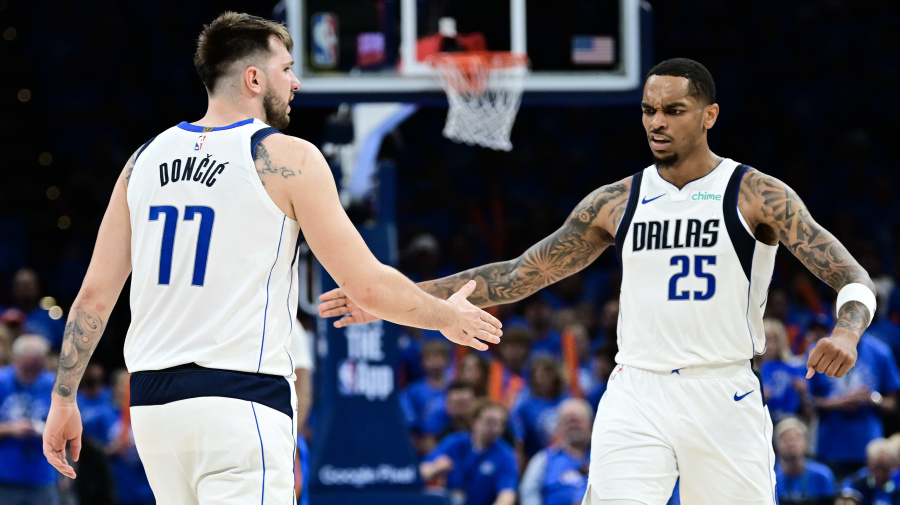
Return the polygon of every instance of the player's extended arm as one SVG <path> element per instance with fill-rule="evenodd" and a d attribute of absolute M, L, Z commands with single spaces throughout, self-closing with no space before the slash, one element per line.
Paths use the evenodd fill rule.
<path fill-rule="evenodd" d="M 551 284 L 580 271 L 594 261 L 607 246 L 614 243 L 614 231 L 624 212 L 628 198 L 628 181 L 622 181 L 598 188 L 582 200 L 559 229 L 530 248 L 517 258 L 478 267 L 444 278 L 417 283 L 424 291 L 444 299 L 471 280 L 477 281 L 477 287 L 470 298 L 471 302 L 481 307 L 513 302 L 522 299 Z M 362 312 L 345 298 L 341 290 L 334 290 L 320 296 L 319 314 L 324 318 L 350 314 L 347 318 L 336 321 L 334 325 L 339 327 L 371 320 L 371 316 Z"/>
<path fill-rule="evenodd" d="M 741 194 L 744 204 L 755 210 L 759 225 L 767 226 L 784 246 L 821 280 L 837 291 L 852 283 L 862 284 L 874 292 L 874 285 L 867 273 L 832 234 L 819 225 L 812 217 L 804 204 L 792 189 L 776 178 L 751 170 L 746 175 L 741 187 Z M 842 377 L 855 363 L 857 356 L 856 345 L 870 321 L 869 309 L 861 301 L 849 301 L 839 308 L 837 323 L 830 337 L 820 340 L 810 355 L 807 365 L 809 378 L 816 371 L 832 377 Z"/>
<path fill-rule="evenodd" d="M 100 339 L 109 317 L 131 270 L 131 238 L 130 215 L 126 199 L 127 178 L 135 165 L 132 156 L 116 183 L 107 210 L 101 223 L 91 261 L 80 290 L 73 304 L 65 327 L 57 375 L 51 398 L 51 405 L 43 435 L 43 453 L 50 463 L 65 475 L 75 479 L 75 472 L 65 459 L 66 442 L 70 441 L 70 450 L 73 460 L 77 461 L 80 455 L 82 424 L 76 401 L 76 392 L 85 369 Z"/>
<path fill-rule="evenodd" d="M 273 135 L 262 141 L 256 151 L 257 164 L 273 170 L 275 179 L 287 193 L 296 218 L 312 251 L 348 297 L 365 310 L 387 320 L 400 324 L 439 330 L 451 341 L 485 351 L 488 346 L 476 339 L 494 343 L 499 342 L 501 324 L 497 319 L 465 301 L 474 286 L 466 286 L 448 300 L 436 298 L 416 288 L 415 284 L 396 270 L 378 261 L 368 248 L 341 206 L 331 171 L 318 149 L 303 140 L 282 135 Z M 270 185 L 266 175 L 260 175 L 268 189 Z M 282 177 L 285 171 L 293 173 L 294 177 Z"/>

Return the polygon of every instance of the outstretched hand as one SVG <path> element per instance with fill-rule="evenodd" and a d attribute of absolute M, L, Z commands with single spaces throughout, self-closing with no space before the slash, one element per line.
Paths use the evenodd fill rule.
<path fill-rule="evenodd" d="M 376 321 L 380 319 L 358 307 L 351 299 L 347 297 L 339 287 L 322 294 L 319 298 L 321 302 L 318 307 L 319 317 L 326 318 L 344 316 L 333 323 L 334 328 L 340 328 L 355 324 L 361 324 Z"/>
<path fill-rule="evenodd" d="M 467 297 L 471 295 L 476 286 L 475 281 L 470 281 L 447 300 L 456 307 L 457 317 L 450 327 L 440 330 L 445 337 L 452 342 L 472 347 L 478 350 L 487 350 L 488 346 L 483 342 L 498 343 L 502 334 L 500 321 L 493 316 L 467 301 Z M 318 309 L 319 316 L 324 318 L 344 316 L 333 323 L 334 328 L 340 328 L 355 324 L 359 324 L 377 321 L 378 318 L 360 308 L 338 288 L 319 295 L 320 302 Z"/>
<path fill-rule="evenodd" d="M 82 427 L 80 412 L 75 402 L 51 402 L 51 406 L 43 433 L 43 452 L 48 462 L 64 475 L 74 479 L 76 475 L 73 468 L 66 459 L 66 442 L 70 441 L 69 448 L 73 460 L 78 461 L 80 455 Z"/>
<path fill-rule="evenodd" d="M 857 347 L 858 337 L 846 329 L 836 327 L 830 336 L 820 339 L 810 353 L 807 364 L 808 373 L 805 378 L 810 379 L 816 372 L 825 374 L 829 377 L 841 378 L 853 367 L 857 359 Z"/>
<path fill-rule="evenodd" d="M 499 343 L 500 339 L 502 323 L 492 315 L 470 303 L 467 299 L 476 288 L 475 280 L 471 280 L 447 300 L 457 308 L 457 319 L 450 327 L 440 330 L 445 337 L 452 342 L 474 348 L 483 351 L 489 347 L 483 342 Z"/>

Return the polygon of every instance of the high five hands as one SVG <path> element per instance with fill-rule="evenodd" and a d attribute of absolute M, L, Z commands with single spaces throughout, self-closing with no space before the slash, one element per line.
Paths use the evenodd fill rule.
<path fill-rule="evenodd" d="M 452 323 L 438 330 L 451 342 L 483 351 L 489 349 L 486 343 L 499 343 L 502 334 L 500 321 L 490 314 L 470 303 L 467 299 L 475 289 L 477 283 L 473 280 L 466 284 L 447 300 L 454 306 L 455 317 Z M 359 324 L 377 321 L 378 318 L 362 309 L 346 296 L 339 287 L 321 295 L 318 310 L 320 317 L 327 318 L 344 316 L 333 323 L 334 327 L 340 328 L 355 324 Z"/>

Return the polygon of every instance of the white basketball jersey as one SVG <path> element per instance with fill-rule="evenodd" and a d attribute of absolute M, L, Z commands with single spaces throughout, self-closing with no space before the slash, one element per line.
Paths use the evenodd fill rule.
<path fill-rule="evenodd" d="M 254 166 L 253 151 L 261 138 L 277 131 L 258 120 L 248 119 L 225 127 L 207 128 L 182 123 L 165 131 L 141 148 L 127 190 L 132 232 L 131 322 L 123 350 L 129 372 L 157 370 L 190 363 L 210 368 L 292 377 L 294 368 L 289 351 L 291 332 L 296 323 L 298 289 L 292 282 L 297 274 L 294 260 L 299 234 L 299 223 L 286 217 L 266 193 Z"/>
<path fill-rule="evenodd" d="M 726 158 L 709 174 L 686 185 L 681 189 L 662 179 L 654 165 L 633 176 L 629 202 L 616 234 L 616 245 L 622 267 L 617 361 L 622 364 L 655 371 L 669 371 L 688 366 L 717 364 L 749 359 L 764 350 L 765 342 L 762 319 L 777 248 L 755 240 L 737 207 L 738 189 L 747 167 Z"/>

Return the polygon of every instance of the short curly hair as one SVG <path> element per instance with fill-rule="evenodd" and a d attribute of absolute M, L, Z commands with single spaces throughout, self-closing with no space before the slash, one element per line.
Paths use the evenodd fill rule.
<path fill-rule="evenodd" d="M 674 58 L 661 62 L 652 68 L 648 73 L 646 77 L 648 80 L 653 75 L 683 77 L 689 81 L 689 88 L 690 96 L 696 98 L 705 105 L 709 105 L 716 102 L 716 90 L 714 81 L 712 76 L 705 66 L 694 60 L 686 58 Z"/>

